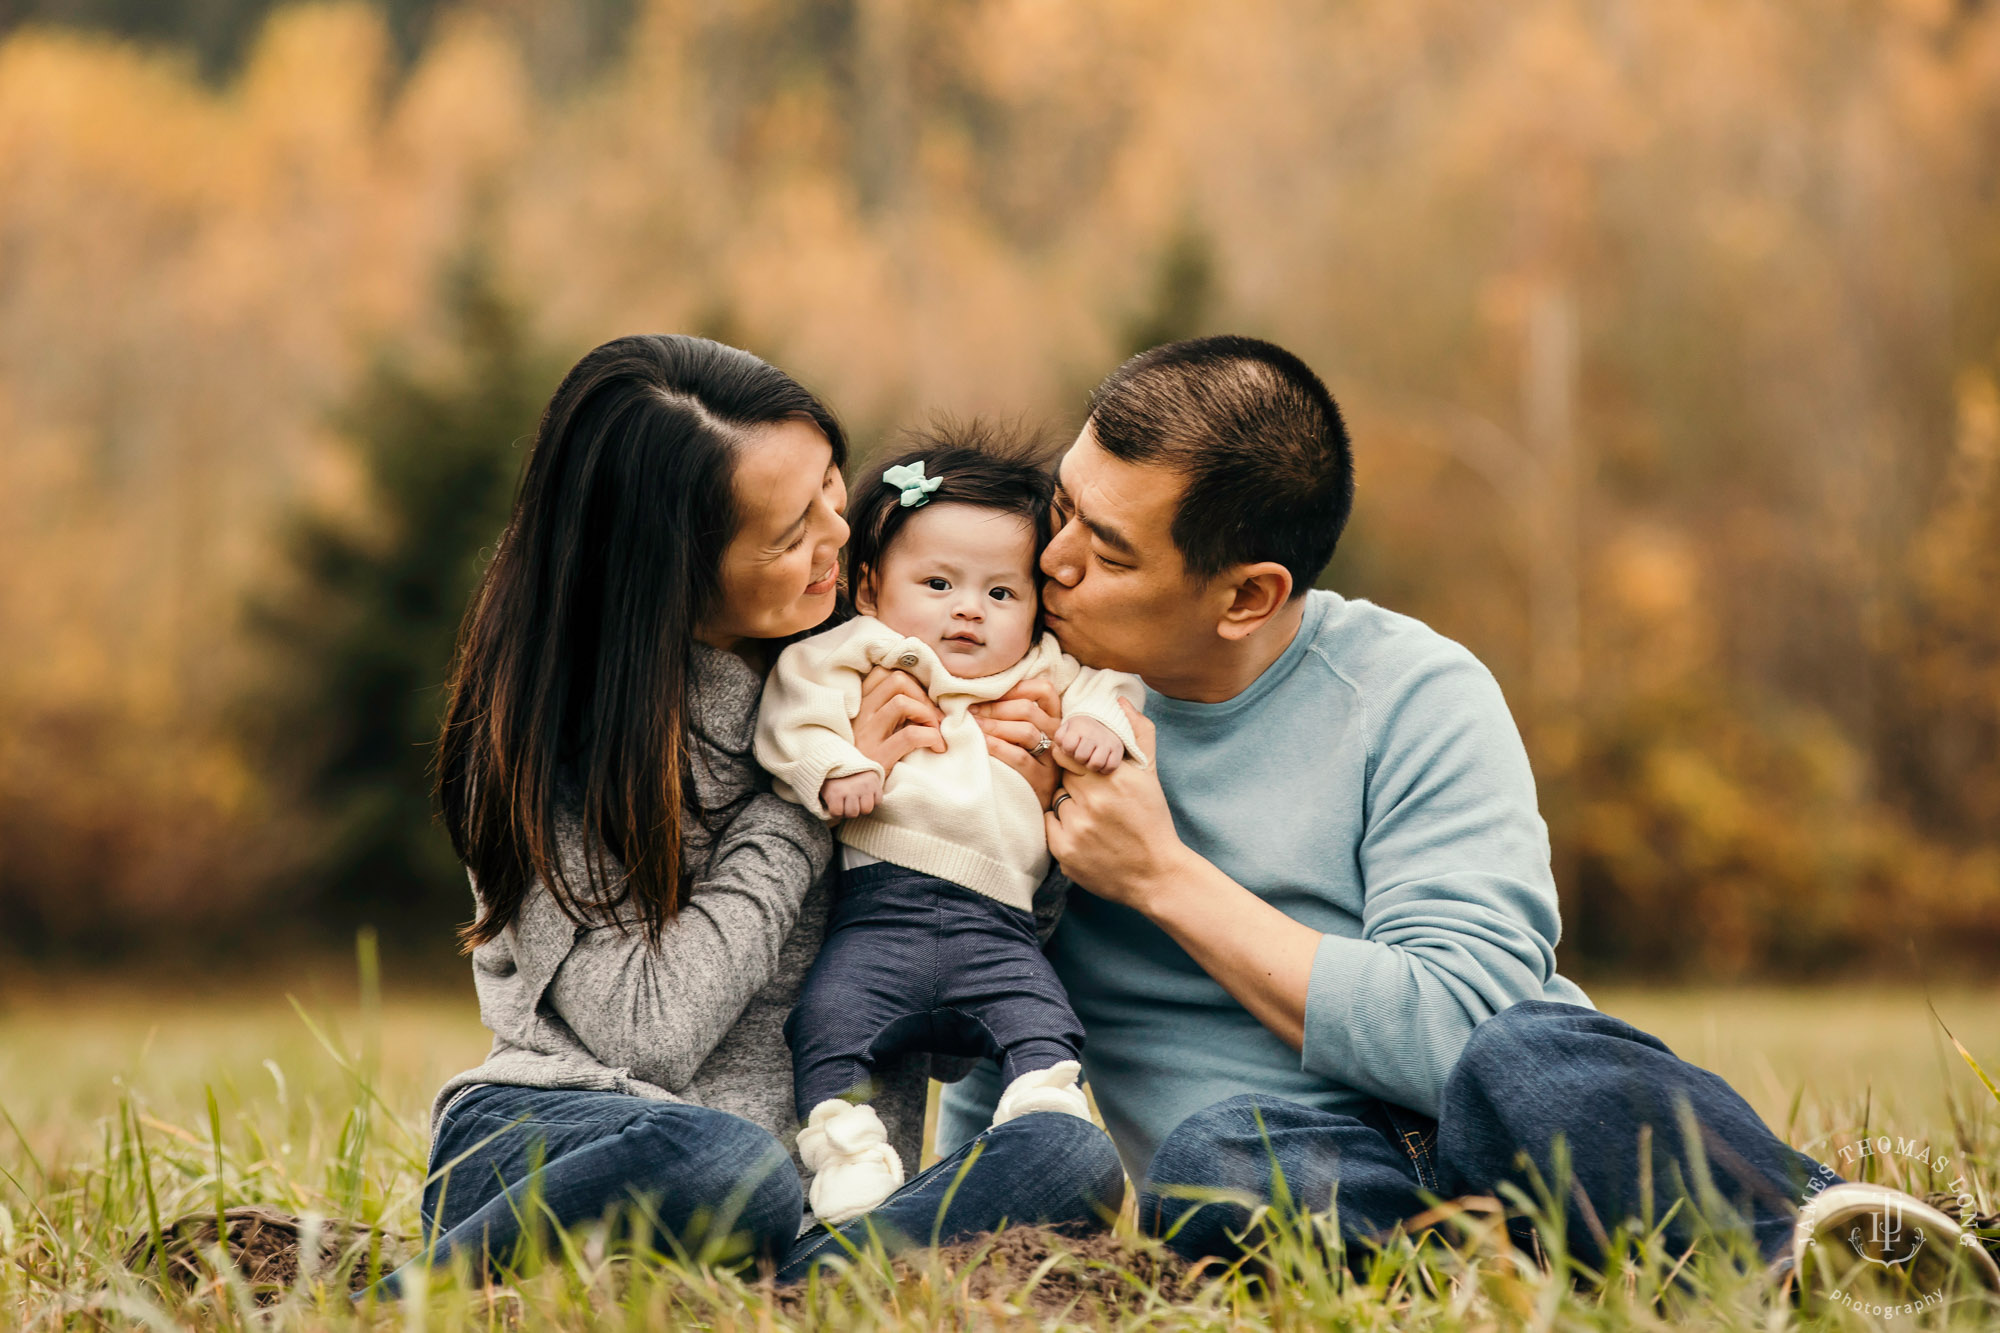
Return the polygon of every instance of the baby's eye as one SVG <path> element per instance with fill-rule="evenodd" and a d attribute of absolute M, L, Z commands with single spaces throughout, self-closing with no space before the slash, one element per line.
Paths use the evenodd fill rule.
<path fill-rule="evenodd" d="M 942 592 L 951 589 L 948 581 L 938 576 L 924 580 L 925 585 L 932 590 Z"/>
<path fill-rule="evenodd" d="M 1006 601 L 1014 598 L 1018 595 L 1011 589 L 1002 587 L 992 589 L 989 595 L 996 601 Z"/>

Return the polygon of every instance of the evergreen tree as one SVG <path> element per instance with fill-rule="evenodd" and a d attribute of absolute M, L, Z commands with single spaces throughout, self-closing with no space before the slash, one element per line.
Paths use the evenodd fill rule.
<path fill-rule="evenodd" d="M 1124 339 L 1128 356 L 1160 345 L 1210 333 L 1218 301 L 1217 261 L 1212 240 L 1192 219 L 1184 218 L 1172 233 L 1156 263 L 1151 293 L 1143 309 L 1127 321 Z"/>
<path fill-rule="evenodd" d="M 442 716 L 444 685 L 457 630 L 484 562 L 504 525 L 524 451 L 560 371 L 529 347 L 521 314 L 500 295 L 483 260 L 474 255 L 451 278 L 449 306 L 456 326 L 455 364 L 444 374 L 420 375 L 394 354 L 383 354 L 341 421 L 365 471 L 373 512 L 362 524 L 308 511 L 296 517 L 289 541 L 291 595 L 264 599 L 252 616 L 275 661 L 274 681 L 255 714 L 256 739 L 278 790 L 297 804 L 309 833 L 287 854 L 321 924 L 393 923 L 413 940 L 442 939 L 467 912 L 467 886 L 433 810 L 430 758 Z"/>

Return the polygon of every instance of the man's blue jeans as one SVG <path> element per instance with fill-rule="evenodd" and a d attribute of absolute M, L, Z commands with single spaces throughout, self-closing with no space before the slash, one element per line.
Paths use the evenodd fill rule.
<path fill-rule="evenodd" d="M 784 1147 L 765 1129 L 726 1112 L 614 1093 L 485 1085 L 466 1092 L 450 1105 L 436 1130 L 421 1213 L 430 1264 L 446 1266 L 463 1254 L 479 1275 L 513 1255 L 525 1232 L 590 1223 L 614 1214 L 642 1218 L 650 1244 L 718 1262 L 768 1261 L 776 1265 L 780 1281 L 803 1277 L 815 1261 L 847 1252 L 824 1226 L 799 1236 L 805 1207 L 800 1180 Z M 854 1246 L 867 1249 L 871 1225 L 889 1246 L 956 1240 L 1009 1223 L 1047 1223 L 1075 1231 L 1102 1228 L 1123 1204 L 1124 1179 L 1115 1150 L 1102 1131 L 1075 1116 L 1038 1112 L 989 1130 L 956 1153 L 914 1177 L 881 1208 L 838 1229 Z M 383 1280 L 379 1294 L 399 1294 L 405 1268 Z M 979 1156 L 954 1193 L 951 1189 L 976 1145 Z"/>
<path fill-rule="evenodd" d="M 1437 1122 L 1379 1102 L 1344 1116 L 1272 1097 L 1240 1096 L 1195 1113 L 1168 1135 L 1153 1159 L 1141 1192 L 1140 1220 L 1185 1257 L 1235 1256 L 1251 1216 L 1248 1208 L 1176 1194 L 1216 1190 L 1271 1200 L 1274 1164 L 1296 1209 L 1320 1212 L 1335 1203 L 1341 1234 L 1350 1241 L 1378 1239 L 1428 1208 L 1432 1199 L 1501 1194 L 1509 1182 L 1538 1200 L 1535 1180 L 1555 1189 L 1557 1140 L 1568 1146 L 1567 1239 L 1572 1256 L 1596 1265 L 1611 1234 L 1624 1222 L 1661 1219 L 1681 1199 L 1664 1237 L 1677 1254 L 1718 1222 L 1747 1221 L 1755 1247 L 1767 1261 L 1784 1254 L 1809 1183 L 1832 1184 L 1835 1174 L 1782 1142 L 1720 1077 L 1677 1059 L 1663 1043 L 1615 1018 L 1581 1007 L 1537 1000 L 1512 1006 L 1477 1027 L 1447 1080 Z M 1682 1130 L 1692 1119 L 1698 1142 L 1690 1143 Z M 1734 1216 L 1718 1219 L 1717 1200 Z"/>

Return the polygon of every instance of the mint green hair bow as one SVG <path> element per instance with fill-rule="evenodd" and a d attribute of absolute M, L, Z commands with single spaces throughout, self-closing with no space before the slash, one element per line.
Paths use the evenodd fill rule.
<path fill-rule="evenodd" d="M 887 469 L 883 475 L 884 482 L 901 490 L 900 504 L 904 507 L 914 507 L 923 505 L 941 484 L 942 478 L 925 478 L 925 463 L 921 460 L 912 463 Z"/>

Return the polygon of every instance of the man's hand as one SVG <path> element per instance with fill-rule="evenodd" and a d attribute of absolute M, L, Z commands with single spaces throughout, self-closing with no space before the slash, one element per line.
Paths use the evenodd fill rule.
<path fill-rule="evenodd" d="M 1179 840 L 1160 782 L 1158 764 L 1124 763 L 1109 775 L 1090 772 L 1058 748 L 1067 794 L 1044 819 L 1051 853 L 1068 878 L 1092 893 L 1140 912 L 1163 930 L 1268 1029 L 1296 1050 L 1303 1044 L 1305 1004 L 1320 933 L 1288 916 L 1234 881 Z M 1158 758 L 1157 738 L 1152 723 L 1122 699 L 1141 751 Z"/>
<path fill-rule="evenodd" d="M 1043 679 L 1023 680 L 998 700 L 973 704 L 968 710 L 984 733 L 989 754 L 1007 764 L 1031 784 L 1045 810 L 1053 798 L 1062 776 L 1048 750 L 1035 754 L 1043 737 L 1053 738 L 1060 728 L 1061 698 L 1051 681 Z"/>
<path fill-rule="evenodd" d="M 920 747 L 942 753 L 947 748 L 940 729 L 942 713 L 914 677 L 903 671 L 877 666 L 863 677 L 860 707 L 852 723 L 856 748 L 865 756 L 882 766 L 885 778 L 899 760 Z"/>
<path fill-rule="evenodd" d="M 821 803 L 833 818 L 854 818 L 871 814 L 879 803 L 885 786 L 884 777 L 871 771 L 828 779 L 821 788 Z"/>
<path fill-rule="evenodd" d="M 1118 768 L 1124 756 L 1124 744 L 1110 728 L 1097 720 L 1078 716 L 1065 719 L 1055 735 L 1055 745 L 1066 755 L 1094 773 L 1107 774 Z"/>
<path fill-rule="evenodd" d="M 1044 818 L 1051 854 L 1072 881 L 1098 895 L 1153 916 L 1154 898 L 1174 888 L 1193 857 L 1176 832 L 1155 765 L 1121 764 L 1109 773 L 1095 772 L 1059 746 L 1055 752 L 1065 771 L 1065 798 Z M 1121 699 L 1142 752 L 1156 753 L 1155 727 L 1140 711 Z"/>

